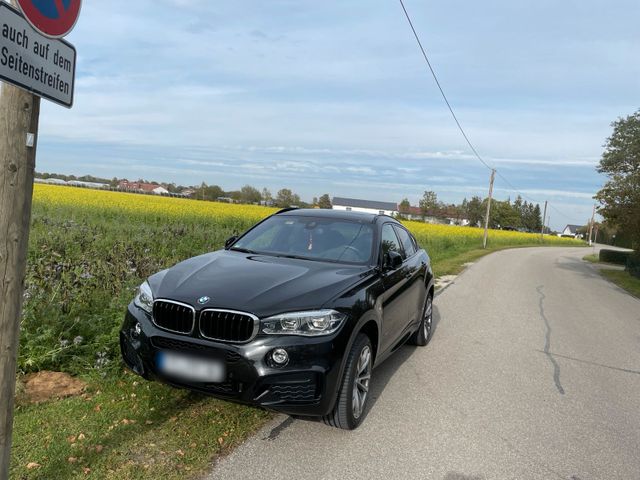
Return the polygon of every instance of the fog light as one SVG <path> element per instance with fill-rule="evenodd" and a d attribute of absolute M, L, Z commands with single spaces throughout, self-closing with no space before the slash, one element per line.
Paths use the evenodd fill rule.
<path fill-rule="evenodd" d="M 142 328 L 139 322 L 136 322 L 132 329 L 131 334 L 133 338 L 138 338 L 142 332 Z"/>
<path fill-rule="evenodd" d="M 289 357 L 287 351 L 281 348 L 279 348 L 274 350 L 271 354 L 271 358 L 274 363 L 278 366 L 284 366 L 288 363 L 289 359 Z"/>

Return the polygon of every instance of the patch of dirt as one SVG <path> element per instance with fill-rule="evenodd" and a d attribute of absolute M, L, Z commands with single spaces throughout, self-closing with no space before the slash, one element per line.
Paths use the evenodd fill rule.
<path fill-rule="evenodd" d="M 60 372 L 42 371 L 32 374 L 30 374 L 23 378 L 23 384 L 20 392 L 21 400 L 30 403 L 40 403 L 55 399 L 81 395 L 85 390 L 87 385 L 85 382 L 66 373 Z"/>
<path fill-rule="evenodd" d="M 441 289 L 445 288 L 451 284 L 456 279 L 457 275 L 444 275 L 442 276 L 437 278 L 435 284 L 435 285 L 437 289 Z"/>

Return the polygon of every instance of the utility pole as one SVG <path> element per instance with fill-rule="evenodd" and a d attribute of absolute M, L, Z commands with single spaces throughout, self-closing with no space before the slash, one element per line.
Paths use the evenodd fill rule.
<path fill-rule="evenodd" d="M 549 232 L 549 233 L 551 232 L 550 227 L 550 214 L 547 219 L 547 229 Z"/>
<path fill-rule="evenodd" d="M 547 211 L 548 201 L 545 201 L 544 212 L 542 220 L 541 236 L 541 240 L 542 240 L 544 236 L 545 226 L 546 217 Z"/>
<path fill-rule="evenodd" d="M 488 232 L 489 223 L 491 207 L 492 200 L 493 188 L 495 177 L 496 170 L 492 168 L 490 183 L 488 201 L 486 215 L 485 220 L 485 224 L 483 244 L 483 248 L 485 249 L 487 248 Z"/>
<path fill-rule="evenodd" d="M 592 231 L 593 231 L 595 215 L 596 206 L 595 203 L 593 207 L 592 216 L 590 222 L 589 234 L 588 241 L 589 246 L 593 245 L 592 244 Z"/>
<path fill-rule="evenodd" d="M 2 83 L 0 99 L 0 479 L 8 479 L 13 420 L 17 355 L 22 304 L 31 211 L 40 105 L 40 98 L 7 83 Z"/>

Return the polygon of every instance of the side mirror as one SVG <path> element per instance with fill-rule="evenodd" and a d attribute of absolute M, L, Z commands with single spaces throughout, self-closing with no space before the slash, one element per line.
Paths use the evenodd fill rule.
<path fill-rule="evenodd" d="M 225 241 L 225 249 L 229 249 L 232 244 L 239 238 L 237 237 L 239 236 L 235 235 L 233 236 L 232 236 Z"/>
<path fill-rule="evenodd" d="M 395 270 L 401 267 L 403 262 L 402 256 L 398 252 L 390 251 L 385 254 L 384 264 L 385 270 Z"/>

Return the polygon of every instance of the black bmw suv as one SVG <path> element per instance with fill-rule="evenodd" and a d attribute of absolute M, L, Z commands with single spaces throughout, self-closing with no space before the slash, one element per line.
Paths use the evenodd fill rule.
<path fill-rule="evenodd" d="M 294 415 L 322 417 L 327 424 L 346 429 L 357 428 L 365 413 L 372 370 L 406 341 L 425 346 L 431 337 L 434 282 L 429 256 L 401 224 L 389 216 L 345 211 L 287 209 L 268 217 L 238 237 L 229 238 L 224 249 L 195 257 L 153 275 L 141 285 L 129 307 L 119 337 L 125 363 L 140 376 L 231 400 L 261 406 Z"/>

